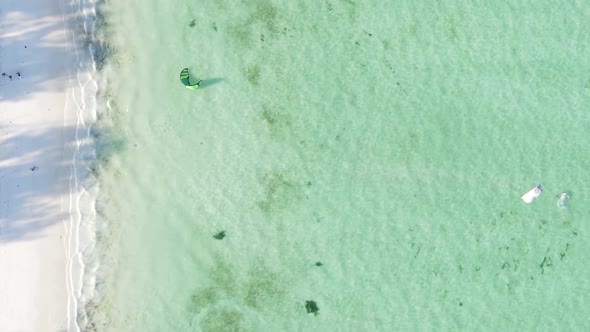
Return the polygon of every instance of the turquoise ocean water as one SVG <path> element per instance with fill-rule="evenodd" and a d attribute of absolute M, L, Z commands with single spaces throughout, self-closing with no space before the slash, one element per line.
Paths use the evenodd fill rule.
<path fill-rule="evenodd" d="M 590 40 L 584 28 L 590 17 L 590 7 L 582 2 L 467 2 L 368 1 L 364 0 L 150 1 L 131 0 L 122 2 L 110 1 L 99 7 L 104 18 L 97 28 L 112 52 L 106 64 L 109 110 L 102 112 L 102 121 L 111 125 L 99 141 L 100 175 L 98 252 L 101 261 L 94 300 L 86 306 L 85 328 L 101 331 L 356 331 L 475 330 L 480 331 L 589 330 L 589 256 L 590 176 L 589 172 Z M 187 66 L 195 79 L 204 79 L 200 90 L 190 91 L 181 86 L 177 75 Z M 524 204 L 519 197 L 540 182 L 546 190 L 532 205 Z M 565 210 L 556 206 L 558 196 L 567 190 L 571 197 Z M 306 312 L 306 301 L 316 301 L 318 314 Z M 212 236 L 222 230 L 226 236 L 219 241 Z"/>

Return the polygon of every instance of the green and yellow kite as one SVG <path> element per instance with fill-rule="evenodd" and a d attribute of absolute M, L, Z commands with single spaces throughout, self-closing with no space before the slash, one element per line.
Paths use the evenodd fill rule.
<path fill-rule="evenodd" d="M 194 90 L 198 89 L 199 86 L 202 81 L 202 80 L 199 81 L 195 84 L 191 84 L 190 82 L 188 68 L 185 68 L 181 71 L 180 76 L 180 80 L 183 85 L 185 85 L 185 87 L 191 90 Z"/>

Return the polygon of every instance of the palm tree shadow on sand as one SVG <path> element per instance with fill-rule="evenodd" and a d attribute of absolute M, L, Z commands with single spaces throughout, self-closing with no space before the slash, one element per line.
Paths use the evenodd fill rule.
<path fill-rule="evenodd" d="M 223 78 L 217 77 L 216 78 L 212 78 L 203 80 L 200 84 L 199 87 L 199 89 L 205 88 L 222 82 L 223 80 Z"/>

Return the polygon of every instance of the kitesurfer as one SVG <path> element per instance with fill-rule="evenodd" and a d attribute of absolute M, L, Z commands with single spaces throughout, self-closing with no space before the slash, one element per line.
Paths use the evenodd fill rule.
<path fill-rule="evenodd" d="M 192 90 L 196 90 L 199 86 L 202 81 L 203 80 L 199 80 L 196 84 L 191 84 L 190 81 L 189 73 L 188 68 L 185 68 L 181 71 L 180 76 L 180 80 L 183 85 L 185 85 L 185 87 Z"/>

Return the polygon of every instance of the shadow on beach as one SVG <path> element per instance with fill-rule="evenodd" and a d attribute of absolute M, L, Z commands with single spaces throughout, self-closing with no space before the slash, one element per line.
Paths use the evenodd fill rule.
<path fill-rule="evenodd" d="M 88 74 L 80 75 L 79 71 L 89 73 L 94 69 L 89 52 L 90 36 L 84 31 L 81 12 L 82 8 L 65 6 L 64 13 L 56 11 L 49 5 L 33 10 L 28 9 L 29 4 L 20 2 L 6 3 L 0 2 L 0 74 L 5 73 L 0 79 L 0 109 L 4 116 L 0 122 L 0 243 L 30 240 L 46 236 L 47 228 L 58 222 L 69 221 L 70 206 L 67 195 L 71 187 L 77 190 L 73 174 L 73 153 L 80 153 L 79 158 L 90 158 L 93 163 L 94 139 L 89 137 L 80 142 L 76 141 L 76 128 L 71 126 L 47 127 L 43 122 L 44 118 L 31 120 L 30 116 L 41 116 L 40 110 L 45 111 L 45 106 L 41 104 L 45 97 L 38 98 L 38 93 L 56 93 L 65 99 L 75 88 L 79 90 L 90 78 Z M 99 68 L 106 60 L 108 48 L 104 45 L 93 39 L 97 62 L 95 67 Z M 39 110 L 19 109 L 20 105 L 13 104 L 30 99 L 39 102 Z M 84 164 L 75 172 L 79 181 L 86 181 L 86 176 L 91 170 Z M 85 135 L 88 128 L 78 128 L 79 135 Z M 76 106 L 72 102 L 68 100 L 70 108 Z M 99 14 L 96 25 L 101 24 Z M 78 198 L 71 196 L 72 202 Z M 19 122 L 28 124 L 19 126 Z"/>
<path fill-rule="evenodd" d="M 4 74 L 0 79 L 0 100 L 16 100 L 27 97 L 31 93 L 48 90 L 63 91 L 69 75 L 63 56 L 67 47 L 63 42 L 63 38 L 56 38 L 55 36 L 63 36 L 64 30 L 64 25 L 60 17 L 50 16 L 35 16 L 40 10 L 28 12 L 18 11 L 6 11 L 0 7 L 0 71 Z M 62 82 L 65 84 L 45 84 L 48 79 L 55 79 L 55 82 Z M 63 59 L 63 61 L 54 61 L 50 62 L 46 59 Z M 17 72 L 22 75 L 21 80 L 18 76 Z"/>
<path fill-rule="evenodd" d="M 80 141 L 76 140 L 76 127 L 54 127 L 43 131 L 29 131 L 25 134 L 16 135 L 2 141 L 2 149 L 0 153 L 0 193 L 0 244 L 6 242 L 30 240 L 45 236 L 45 229 L 59 222 L 69 223 L 71 218 L 78 218 L 85 211 L 76 211 L 82 204 L 79 200 L 82 189 L 84 197 L 88 196 L 87 190 L 97 181 L 99 169 L 112 156 L 125 149 L 125 144 L 107 131 L 102 131 L 100 136 L 94 132 Z M 79 129 L 78 134 L 87 130 Z"/>
<path fill-rule="evenodd" d="M 77 87 L 87 82 L 77 76 L 79 69 L 87 72 L 92 70 L 92 59 L 89 53 L 90 41 L 94 44 L 96 67 L 100 69 L 102 62 L 106 61 L 107 46 L 88 34 L 84 29 L 84 16 L 79 12 L 80 8 L 65 5 L 64 12 L 57 15 L 50 5 L 34 10 L 27 9 L 30 4 L 17 2 L 5 4 L 0 1 L 0 74 L 4 74 L 0 79 L 0 101 L 16 101 L 27 98 L 36 93 L 45 92 L 65 92 L 70 87 Z M 97 26 L 103 23 L 101 17 L 98 13 L 95 19 Z"/>
<path fill-rule="evenodd" d="M 3 161 L 0 167 L 0 243 L 19 240 L 30 240 L 43 235 L 45 228 L 64 220 L 68 211 L 68 206 L 59 207 L 61 197 L 69 191 L 75 132 L 75 128 L 52 128 L 38 133 L 30 130 L 31 134 L 19 134 L 2 141 L 2 149 L 0 157 Z M 67 200 L 61 204 L 68 205 Z"/>
<path fill-rule="evenodd" d="M 0 3 L 0 72 L 5 74 L 0 77 L 0 108 L 5 115 L 0 122 L 0 199 L 0 243 L 21 240 L 30 240 L 43 236 L 46 228 L 64 219 L 59 208 L 61 195 L 69 190 L 69 172 L 72 154 L 66 152 L 65 146 L 73 146 L 74 128 L 60 128 L 42 129 L 42 120 L 31 127 L 30 120 L 27 128 L 19 126 L 12 116 L 20 114 L 23 110 L 13 103 L 31 98 L 38 92 L 59 92 L 65 95 L 70 75 L 67 65 L 68 44 L 70 36 L 65 34 L 63 17 L 48 9 L 27 10 L 27 5 L 19 3 Z M 21 74 L 20 80 L 17 73 Z"/>

